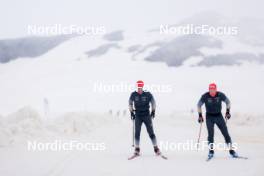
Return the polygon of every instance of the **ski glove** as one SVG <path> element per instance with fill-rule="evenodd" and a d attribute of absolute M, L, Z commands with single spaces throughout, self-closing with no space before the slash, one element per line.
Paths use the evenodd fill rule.
<path fill-rule="evenodd" d="M 154 120 L 155 116 L 155 110 L 152 110 L 150 115 L 152 119 L 153 118 Z"/>
<path fill-rule="evenodd" d="M 131 112 L 131 120 L 134 120 L 136 117 L 134 112 Z"/>
<path fill-rule="evenodd" d="M 228 109 L 227 108 L 225 118 L 229 120 L 231 117 L 230 110 Z"/>
<path fill-rule="evenodd" d="M 199 113 L 198 123 L 203 123 L 204 121 L 202 114 L 203 113 Z"/>

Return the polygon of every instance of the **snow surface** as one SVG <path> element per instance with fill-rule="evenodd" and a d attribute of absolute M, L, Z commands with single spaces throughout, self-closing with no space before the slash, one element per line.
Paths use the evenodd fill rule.
<path fill-rule="evenodd" d="M 249 158 L 248 160 L 242 160 L 230 158 L 227 151 L 216 151 L 215 159 L 209 162 L 205 161 L 207 154 L 207 150 L 179 151 L 171 149 L 167 150 L 163 148 L 163 153 L 170 159 L 164 160 L 155 156 L 148 136 L 144 127 L 142 128 L 141 145 L 142 156 L 130 161 L 126 160 L 133 152 L 131 145 L 131 120 L 126 116 L 121 115 L 119 116 L 107 114 L 93 114 L 85 112 L 66 113 L 51 120 L 45 119 L 38 114 L 35 110 L 29 107 L 26 107 L 18 111 L 7 116 L 1 117 L 0 144 L 0 175 L 11 176 L 45 175 L 49 176 L 58 175 L 140 175 L 170 175 L 174 174 L 189 175 L 214 175 L 218 176 L 223 175 L 263 175 L 263 168 L 264 154 L 263 150 L 264 144 L 263 131 L 263 126 L 264 116 L 255 116 L 244 114 L 233 114 L 232 119 L 228 123 L 229 130 L 234 142 L 238 143 L 238 153 Z M 158 115 L 154 121 L 154 127 L 159 141 L 167 142 L 183 142 L 187 140 L 197 141 L 199 126 L 196 120 L 196 114 L 187 113 L 177 113 L 169 115 Z M 87 151 L 83 150 L 61 151 L 29 151 L 27 148 L 27 141 L 34 141 L 51 142 L 55 140 L 70 140 L 94 142 L 103 142 L 105 145 L 105 150 L 101 151 Z M 216 130 L 216 142 L 224 142 L 223 138 L 218 130 Z M 206 129 L 203 125 L 201 140 L 206 140 Z"/>

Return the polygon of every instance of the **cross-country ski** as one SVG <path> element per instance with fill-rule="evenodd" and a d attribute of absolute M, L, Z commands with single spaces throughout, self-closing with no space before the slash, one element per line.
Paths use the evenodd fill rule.
<path fill-rule="evenodd" d="M 130 160 L 134 159 L 138 157 L 140 157 L 140 155 L 133 154 L 132 156 L 128 157 L 128 160 Z"/>

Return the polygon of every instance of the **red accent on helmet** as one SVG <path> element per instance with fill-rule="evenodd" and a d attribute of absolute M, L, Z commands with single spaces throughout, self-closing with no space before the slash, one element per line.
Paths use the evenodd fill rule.
<path fill-rule="evenodd" d="M 209 90 L 217 90 L 217 85 L 215 83 L 211 83 L 210 85 L 209 83 Z"/>
<path fill-rule="evenodd" d="M 144 86 L 144 82 L 141 80 L 137 81 L 136 85 L 137 83 L 137 88 L 143 88 Z"/>

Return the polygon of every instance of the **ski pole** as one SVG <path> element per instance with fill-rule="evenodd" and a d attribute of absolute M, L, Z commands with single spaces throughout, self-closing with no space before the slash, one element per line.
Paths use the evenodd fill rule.
<path fill-rule="evenodd" d="M 132 147 L 136 146 L 135 145 L 135 140 L 134 136 L 135 132 L 135 120 L 132 120 L 133 125 L 132 126 Z"/>
<path fill-rule="evenodd" d="M 201 133 L 202 127 L 202 123 L 200 123 L 200 127 L 199 132 L 197 143 L 197 149 L 198 149 L 200 142 Z"/>

